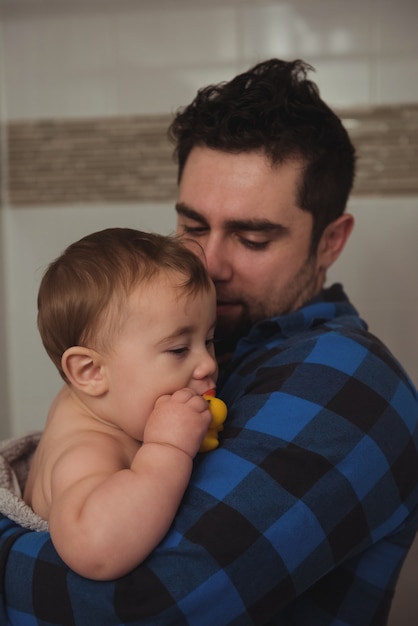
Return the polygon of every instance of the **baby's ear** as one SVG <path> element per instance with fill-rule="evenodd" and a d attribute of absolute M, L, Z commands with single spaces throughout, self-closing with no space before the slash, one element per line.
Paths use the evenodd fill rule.
<path fill-rule="evenodd" d="M 101 357 L 99 353 L 91 349 L 79 346 L 73 346 L 64 352 L 61 361 L 62 368 L 70 384 L 82 392 L 91 396 L 98 396 L 104 394 L 108 388 Z"/>

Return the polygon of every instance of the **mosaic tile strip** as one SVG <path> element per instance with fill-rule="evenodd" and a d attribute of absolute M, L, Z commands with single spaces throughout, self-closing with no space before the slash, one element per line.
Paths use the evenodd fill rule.
<path fill-rule="evenodd" d="M 10 121 L 7 128 L 8 140 L 8 175 L 6 179 L 9 202 L 12 206 L 48 205 L 68 203 L 157 202 L 172 201 L 176 195 L 176 168 L 172 155 L 172 147 L 167 136 L 167 128 L 171 118 L 167 115 L 96 119 Z M 418 195 L 418 104 L 400 106 L 348 109 L 338 110 L 356 146 L 358 157 L 357 175 L 354 195 Z"/>

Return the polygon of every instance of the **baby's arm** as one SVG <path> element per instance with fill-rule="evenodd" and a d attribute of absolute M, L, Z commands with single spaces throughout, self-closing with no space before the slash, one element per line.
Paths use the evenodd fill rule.
<path fill-rule="evenodd" d="M 122 576 L 144 560 L 165 535 L 173 519 L 189 480 L 195 456 L 211 420 L 207 402 L 189 389 L 183 389 L 170 396 L 164 396 L 158 400 L 146 426 L 143 445 L 137 451 L 129 469 L 122 469 L 124 460 L 113 437 L 107 434 L 96 434 L 81 445 L 71 446 L 55 465 L 52 480 L 52 501 L 50 510 L 49 523 L 52 540 L 61 557 L 75 571 L 88 578 L 104 580 Z"/>

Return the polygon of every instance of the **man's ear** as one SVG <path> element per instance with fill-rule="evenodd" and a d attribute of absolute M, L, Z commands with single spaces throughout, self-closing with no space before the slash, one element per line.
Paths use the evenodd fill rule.
<path fill-rule="evenodd" d="M 62 368 L 70 384 L 82 392 L 91 396 L 99 396 L 106 392 L 108 388 L 107 382 L 101 356 L 95 350 L 79 346 L 73 346 L 65 351 L 62 357 L 61 362 Z"/>
<path fill-rule="evenodd" d="M 347 241 L 354 227 L 354 217 L 350 214 L 343 214 L 327 226 L 322 234 L 317 250 L 318 267 L 326 271 L 338 258 L 344 248 Z"/>

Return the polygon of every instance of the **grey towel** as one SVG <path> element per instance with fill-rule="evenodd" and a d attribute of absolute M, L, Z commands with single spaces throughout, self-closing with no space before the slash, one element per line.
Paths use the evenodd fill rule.
<path fill-rule="evenodd" d="M 0 442 L 0 513 L 28 529 L 38 531 L 48 531 L 48 523 L 36 514 L 23 500 L 22 496 L 30 465 L 31 460 L 41 436 L 41 432 L 35 432 L 20 437 Z"/>

